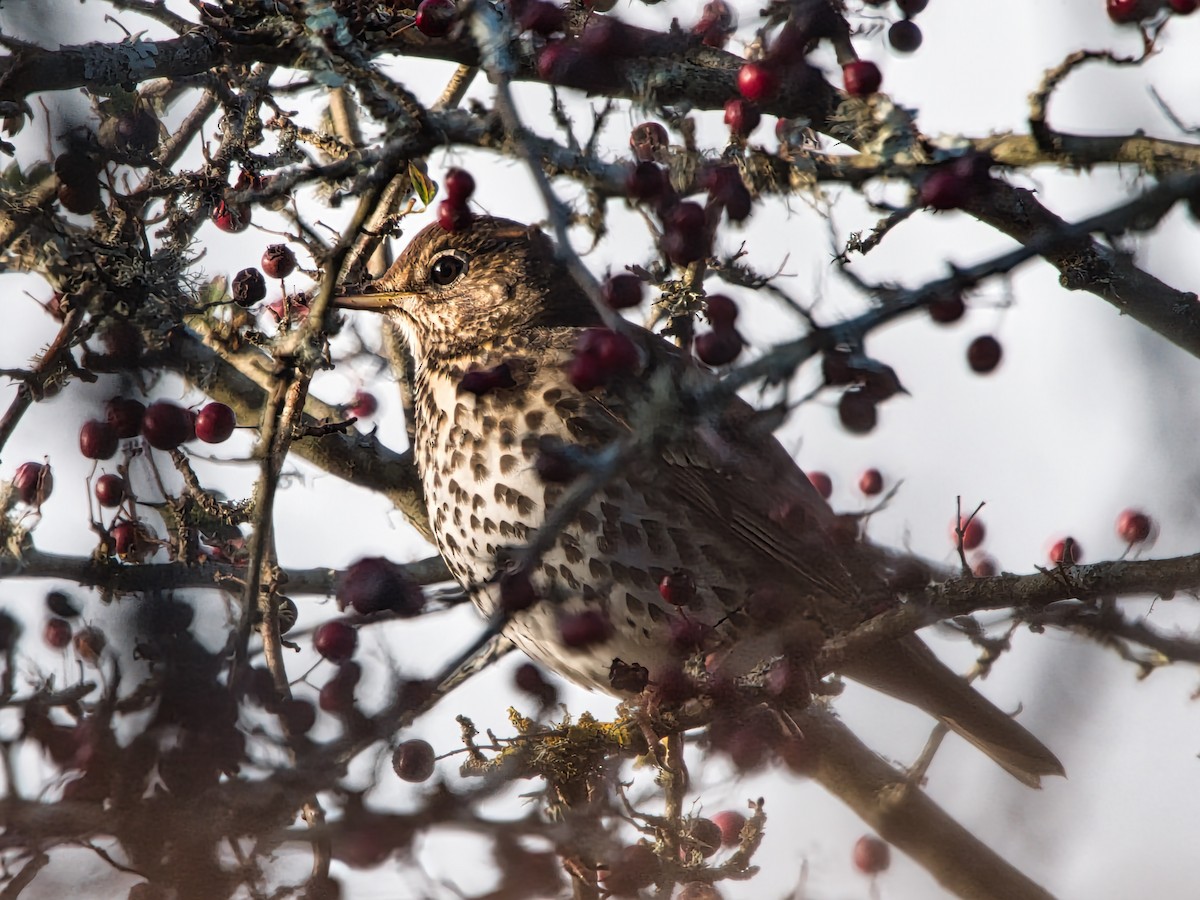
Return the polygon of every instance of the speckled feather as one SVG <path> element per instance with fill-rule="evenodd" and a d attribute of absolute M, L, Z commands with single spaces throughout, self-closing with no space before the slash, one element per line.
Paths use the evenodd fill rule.
<path fill-rule="evenodd" d="M 681 613 L 661 598 L 657 586 L 664 575 L 681 568 L 696 582 L 698 596 L 686 616 L 715 627 L 717 656 L 730 671 L 743 671 L 791 644 L 850 629 L 890 602 L 882 556 L 866 543 L 838 540 L 834 514 L 750 406 L 735 398 L 719 409 L 698 411 L 668 441 L 602 487 L 543 557 L 533 579 L 543 601 L 512 619 L 506 632 L 525 653 L 584 685 L 610 691 L 609 670 L 614 657 L 656 672 L 679 663 L 668 642 L 670 622 Z M 591 451 L 625 435 L 668 386 L 711 378 L 661 338 L 636 328 L 632 334 L 641 351 L 642 367 L 595 391 L 578 392 L 563 373 L 581 328 L 599 325 L 597 313 L 557 260 L 550 241 L 539 231 L 502 219 L 477 219 L 466 232 L 450 234 L 433 224 L 419 233 L 378 286 L 390 295 L 391 318 L 415 357 L 415 450 L 437 543 L 451 570 L 486 613 L 498 602 L 494 576 L 512 550 L 530 539 L 564 489 L 542 481 L 534 470 L 539 438 L 550 436 Z M 925 708 L 962 733 L 1028 784 L 1062 767 L 1048 750 L 938 661 L 914 636 L 851 664 L 846 674 Z M 614 627 L 612 639 L 580 651 L 561 645 L 559 617 L 586 608 L 602 609 Z M 466 371 L 506 363 L 515 384 L 476 397 L 459 386 Z M 465 264 L 463 273 L 444 287 L 431 280 L 431 265 L 448 253 Z"/>

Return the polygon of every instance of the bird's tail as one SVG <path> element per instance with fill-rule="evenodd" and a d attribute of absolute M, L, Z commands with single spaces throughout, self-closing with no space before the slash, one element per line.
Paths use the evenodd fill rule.
<path fill-rule="evenodd" d="M 841 670 L 843 674 L 857 682 L 923 709 L 981 750 L 1012 775 L 1027 785 L 1037 788 L 1044 775 L 1066 775 L 1062 764 L 1052 752 L 1026 729 L 980 694 L 963 678 L 944 665 L 919 637 L 911 635 L 898 641 L 880 643 L 861 658 L 846 663 Z"/>

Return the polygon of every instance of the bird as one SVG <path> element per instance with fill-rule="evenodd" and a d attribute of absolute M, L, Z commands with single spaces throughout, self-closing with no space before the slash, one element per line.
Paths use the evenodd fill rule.
<path fill-rule="evenodd" d="M 336 301 L 343 309 L 381 312 L 412 356 L 412 445 L 433 535 L 449 570 L 486 617 L 503 613 L 504 634 L 533 660 L 586 687 L 619 695 L 678 676 L 684 646 L 700 650 L 706 665 L 729 677 L 742 676 L 778 657 L 811 657 L 823 640 L 850 630 L 897 601 L 886 554 L 848 530 L 772 432 L 775 421 L 729 391 L 721 392 L 717 375 L 667 339 L 622 319 L 614 332 L 539 227 L 478 215 L 448 231 L 436 222 L 418 232 L 386 273 L 358 294 L 345 294 Z M 918 635 L 906 635 L 846 661 L 840 674 L 925 710 L 1031 787 L 1065 770 L 1048 747 L 938 659 Z M 578 482 L 608 464 L 609 470 L 562 515 L 555 512 Z M 532 589 L 533 602 L 512 603 L 513 583 Z M 605 363 L 581 375 L 579 360 Z M 538 554 L 521 551 L 537 539 Z"/>

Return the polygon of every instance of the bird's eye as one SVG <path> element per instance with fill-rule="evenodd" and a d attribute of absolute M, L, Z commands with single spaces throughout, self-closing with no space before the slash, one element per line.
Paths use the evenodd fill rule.
<path fill-rule="evenodd" d="M 432 283 L 441 286 L 447 286 L 460 278 L 466 270 L 467 266 L 465 258 L 453 251 L 449 251 L 436 258 L 431 264 L 429 270 L 429 278 Z"/>

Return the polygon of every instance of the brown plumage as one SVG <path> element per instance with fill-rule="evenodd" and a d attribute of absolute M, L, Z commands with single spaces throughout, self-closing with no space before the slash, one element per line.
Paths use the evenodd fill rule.
<path fill-rule="evenodd" d="M 580 392 L 564 373 L 582 329 L 599 326 L 600 319 L 540 231 L 507 220 L 480 218 L 458 234 L 431 225 L 418 234 L 371 294 L 342 300 L 345 307 L 384 310 L 406 341 L 415 361 L 415 449 L 434 535 L 451 570 L 486 614 L 497 608 L 496 574 L 541 525 L 565 486 L 545 483 L 534 469 L 540 445 L 557 439 L 587 454 L 635 432 L 642 421 L 679 423 L 597 491 L 530 573 L 542 601 L 512 618 L 505 633 L 530 656 L 583 685 L 611 691 L 610 668 L 614 659 L 646 666 L 652 677 L 680 664 L 670 633 L 680 616 L 712 626 L 709 659 L 725 673 L 739 674 L 780 653 L 811 653 L 822 637 L 848 630 L 895 601 L 887 584 L 887 567 L 879 551 L 850 535 L 751 407 L 734 397 L 711 409 L 692 409 L 678 399 L 713 379 L 660 337 L 630 326 L 640 362 L 602 387 Z M 845 675 L 925 709 L 972 742 L 1021 780 L 1036 786 L 1041 775 L 1062 773 L 1060 762 L 1041 743 L 947 668 L 913 635 L 846 665 Z M 583 610 L 598 610 L 612 626 L 611 638 L 579 650 L 564 646 L 558 626 L 563 617 Z M 695 583 L 695 596 L 685 614 L 660 596 L 659 582 L 672 572 L 684 572 Z M 461 389 L 465 373 L 504 364 L 512 380 L 478 395 Z"/>

